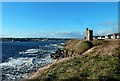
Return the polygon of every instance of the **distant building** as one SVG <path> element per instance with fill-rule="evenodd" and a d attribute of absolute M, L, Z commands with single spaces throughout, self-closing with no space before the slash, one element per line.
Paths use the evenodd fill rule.
<path fill-rule="evenodd" d="M 116 39 L 120 39 L 120 33 L 114 33 Z"/>
<path fill-rule="evenodd" d="M 93 30 L 88 30 L 90 29 L 86 28 L 86 40 L 91 41 L 89 40 L 93 40 Z"/>
<path fill-rule="evenodd" d="M 111 39 L 115 39 L 115 35 L 113 34 L 109 34 L 110 38 Z"/>
<path fill-rule="evenodd" d="M 105 36 L 105 39 L 120 39 L 120 33 L 113 33 L 115 34 L 110 34 Z"/>
<path fill-rule="evenodd" d="M 111 39 L 111 35 L 105 35 L 105 39 Z"/>
<path fill-rule="evenodd" d="M 105 36 L 100 36 L 100 37 L 103 41 L 105 38 Z"/>
<path fill-rule="evenodd" d="M 99 36 L 93 36 L 93 40 L 97 40 Z"/>
<path fill-rule="evenodd" d="M 105 38 L 105 36 L 93 36 L 93 39 L 96 40 L 104 40 Z"/>
<path fill-rule="evenodd" d="M 114 39 L 120 39 L 120 33 L 113 33 L 115 34 L 111 34 L 103 36 L 93 36 L 93 39 L 96 40 L 101 40 Z"/>

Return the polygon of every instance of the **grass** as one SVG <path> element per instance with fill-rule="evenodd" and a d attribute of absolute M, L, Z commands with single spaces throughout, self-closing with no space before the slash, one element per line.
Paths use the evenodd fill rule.
<path fill-rule="evenodd" d="M 65 47 L 65 51 L 66 50 L 73 52 L 73 53 L 70 54 L 75 55 L 78 53 L 79 54 L 85 53 L 84 52 L 94 46 L 93 45 L 91 42 L 87 41 L 83 41 L 79 40 L 81 41 L 77 40 L 72 40 L 68 42 L 67 42 Z"/>
<path fill-rule="evenodd" d="M 120 59 L 120 47 L 116 41 L 111 41 L 104 40 L 100 41 L 92 41 L 92 44 L 91 43 L 87 41 L 70 41 L 69 44 L 73 42 L 75 45 L 71 44 L 73 45 L 66 46 L 67 49 L 77 49 L 75 50 L 79 52 L 82 52 L 80 51 L 79 50 L 84 50 L 84 51 L 91 47 L 93 45 L 97 47 L 91 52 L 83 56 L 82 55 L 80 56 L 71 57 L 70 59 L 60 63 L 52 66 L 41 74 L 42 75 L 36 75 L 39 76 L 35 79 L 31 80 L 32 81 L 37 81 L 41 80 L 46 81 L 56 81 L 61 80 L 66 81 L 71 80 L 78 81 L 78 79 L 83 81 L 85 80 L 92 79 L 96 79 L 100 81 L 103 80 L 105 81 L 110 80 L 120 80 L 120 63 L 119 65 Z M 84 48 L 81 48 L 79 47 L 81 46 Z M 78 47 L 80 48 L 74 48 L 76 47 Z M 90 44 L 90 47 L 89 45 Z"/>

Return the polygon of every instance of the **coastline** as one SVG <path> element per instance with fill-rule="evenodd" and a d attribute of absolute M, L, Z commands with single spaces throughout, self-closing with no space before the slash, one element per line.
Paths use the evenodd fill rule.
<path fill-rule="evenodd" d="M 41 75 L 44 71 L 48 69 L 52 66 L 60 63 L 71 58 L 74 58 L 74 56 L 66 56 L 68 57 L 58 58 L 54 59 L 53 62 L 46 65 L 42 67 L 38 68 L 38 70 L 31 72 L 23 79 L 23 81 L 30 80 L 34 79 Z M 95 47 L 93 47 L 89 49 L 82 53 L 80 56 L 83 55 L 85 55 L 93 50 Z M 67 47 L 69 44 L 69 42 L 70 42 L 71 45 L 71 41 L 70 41 L 67 41 L 66 43 Z M 75 41 L 73 40 L 72 40 L 73 43 Z M 66 47 L 65 45 L 64 48 Z M 77 41 L 79 41 L 78 39 Z M 65 55 L 65 54 L 64 53 L 64 55 Z M 68 43 L 68 44 L 67 44 L 67 43 Z"/>
<path fill-rule="evenodd" d="M 50 63 L 49 64 L 39 68 L 38 70 L 33 72 L 29 74 L 27 74 L 29 75 L 25 77 L 24 80 L 29 80 L 34 79 L 41 75 L 44 71 L 48 69 L 52 66 L 60 63 L 66 60 L 70 60 L 68 59 L 73 58 L 75 57 L 63 57 L 65 58 L 61 58 L 53 60 L 53 61 L 54 62 Z M 94 49 L 97 47 L 95 46 L 91 48 L 85 52 L 81 55 L 80 54 L 81 57 L 89 53 Z"/>
<path fill-rule="evenodd" d="M 25 80 L 23 79 L 27 77 L 31 75 L 29 74 L 33 74 L 41 67 L 43 67 L 54 61 L 55 60 L 50 57 L 50 54 L 57 50 L 58 46 L 57 45 L 65 42 L 63 41 L 46 41 L 42 42 L 3 42 L 4 45 L 3 52 L 4 50 L 3 55 L 4 55 L 3 58 L 5 57 L 6 58 L 2 61 L 4 62 L 0 64 L 2 71 L 2 76 L 1 74 L 2 80 Z M 40 51 L 40 53 L 35 53 L 38 49 L 42 49 Z M 27 54 L 28 52 L 32 52 L 32 53 L 34 52 L 35 54 Z M 26 54 L 21 54 L 21 52 L 25 53 Z M 6 51 L 5 51 L 6 49 L 11 49 Z M 56 45 L 57 46 L 52 46 L 52 45 Z M 17 50 L 13 50 L 15 49 L 17 48 Z"/>

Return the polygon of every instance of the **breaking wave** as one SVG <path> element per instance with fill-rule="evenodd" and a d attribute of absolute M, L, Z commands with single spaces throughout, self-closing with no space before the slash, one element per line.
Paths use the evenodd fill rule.
<path fill-rule="evenodd" d="M 44 66 L 52 62 L 53 60 L 50 56 L 51 53 L 56 51 L 59 48 L 64 48 L 58 44 L 59 45 L 55 44 L 51 44 L 51 43 L 47 45 L 42 45 L 42 46 L 38 44 L 38 45 L 37 49 L 36 47 L 31 47 L 33 48 L 30 47 L 27 49 L 20 51 L 19 50 L 17 56 L 10 57 L 7 59 L 9 60 L 2 63 L 0 63 L 0 67 L 2 70 L 2 80 L 8 81 L 16 79 L 18 80 L 16 81 L 21 80 L 27 76 L 31 71 L 35 71 L 39 68 Z M 12 50 L 11 50 L 11 51 L 15 52 Z"/>

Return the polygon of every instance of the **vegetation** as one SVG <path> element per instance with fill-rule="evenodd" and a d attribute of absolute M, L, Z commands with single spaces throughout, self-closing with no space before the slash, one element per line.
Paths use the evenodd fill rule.
<path fill-rule="evenodd" d="M 64 80 L 62 81 L 70 80 L 72 81 L 74 78 L 74 81 L 78 81 L 78 79 L 83 81 L 89 79 L 96 79 L 100 81 L 103 80 L 105 81 L 110 80 L 120 80 L 120 63 L 119 65 L 120 59 L 120 47 L 118 43 L 120 43 L 120 41 L 114 40 L 113 41 L 109 40 L 110 41 L 102 40 L 100 41 L 96 40 L 91 42 L 85 41 L 81 42 L 81 41 L 69 41 L 66 45 L 70 43 L 72 44 L 68 46 L 66 46 L 66 49 L 75 50 L 81 53 L 89 48 L 91 48 L 91 45 L 94 45 L 95 47 L 92 51 L 84 55 L 80 55 L 72 57 L 69 59 L 63 62 L 52 66 L 41 74 L 42 75 L 37 75 L 38 77 L 31 81 L 37 81 L 42 80 L 53 81 Z M 72 42 L 74 43 L 74 45 L 71 43 Z M 82 50 L 84 51 L 81 52 L 81 49 Z"/>
<path fill-rule="evenodd" d="M 73 54 L 78 54 L 76 53 L 80 54 L 84 53 L 86 51 L 92 47 L 93 47 L 93 45 L 90 41 L 76 40 L 72 40 L 70 41 L 69 41 L 66 43 L 65 50 L 71 51 L 75 53 Z"/>

